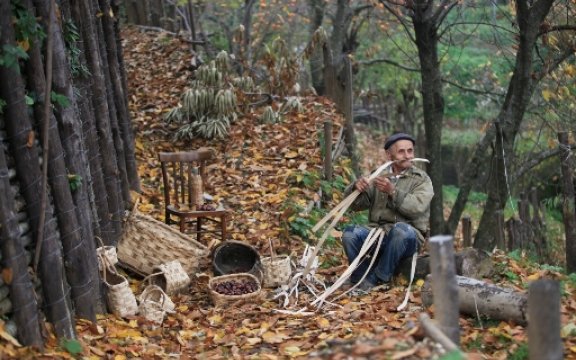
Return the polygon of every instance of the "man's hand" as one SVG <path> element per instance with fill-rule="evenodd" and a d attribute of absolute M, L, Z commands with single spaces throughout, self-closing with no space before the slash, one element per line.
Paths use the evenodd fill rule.
<path fill-rule="evenodd" d="M 374 184 L 376 188 L 380 191 L 388 194 L 392 194 L 395 189 L 395 185 L 390 181 L 388 177 L 383 177 L 379 176 L 374 180 Z M 357 180 L 355 184 L 355 189 L 361 192 L 366 191 L 369 187 L 369 183 L 366 177 L 362 177 Z"/>

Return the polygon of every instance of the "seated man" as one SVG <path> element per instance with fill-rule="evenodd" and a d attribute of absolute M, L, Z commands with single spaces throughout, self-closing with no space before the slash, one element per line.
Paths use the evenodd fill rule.
<path fill-rule="evenodd" d="M 357 257 L 364 242 L 369 234 L 370 228 L 381 227 L 386 231 L 378 254 L 374 254 L 376 245 L 367 253 L 371 256 L 376 256 L 372 268 L 368 269 L 370 257 L 366 256 L 352 274 L 350 279 L 353 284 L 361 280 L 367 270 L 368 274 L 357 288 L 364 291 L 370 291 L 374 286 L 389 283 L 396 268 L 402 259 L 413 255 L 423 243 L 428 226 L 431 200 L 434 194 L 431 180 L 425 172 L 413 166 L 414 152 L 414 138 L 406 133 L 397 133 L 387 139 L 384 146 L 389 161 L 395 162 L 371 183 L 364 177 L 360 178 L 346 189 L 346 196 L 355 189 L 362 192 L 351 206 L 352 210 L 368 210 L 369 227 L 354 225 L 345 227 L 342 237 L 345 252 L 350 263 Z"/>

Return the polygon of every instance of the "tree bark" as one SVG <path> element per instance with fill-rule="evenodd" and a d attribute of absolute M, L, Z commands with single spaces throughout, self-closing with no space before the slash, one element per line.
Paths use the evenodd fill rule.
<path fill-rule="evenodd" d="M 13 310 L 13 316 L 18 328 L 18 339 L 25 346 L 43 347 L 43 341 L 40 331 L 40 324 L 38 316 L 38 306 L 33 284 L 28 273 L 27 262 L 22 260 L 26 258 L 25 250 L 20 241 L 21 233 L 16 216 L 13 210 L 15 206 L 9 179 L 9 174 L 3 149 L 0 153 L 0 248 L 2 256 L 1 268 L 10 270 L 12 277 L 10 284 L 10 299 L 20 305 Z M 1 4 L 0 11 L 7 11 Z"/>
<path fill-rule="evenodd" d="M 113 92 L 113 96 L 115 103 L 122 141 L 124 145 L 124 152 L 127 176 L 130 188 L 135 191 L 140 191 L 140 184 L 135 157 L 134 136 L 129 114 L 126 90 L 123 85 L 121 65 L 118 60 L 121 56 L 121 48 L 117 47 L 116 33 L 114 25 L 115 19 L 112 15 L 109 0 L 99 0 L 100 8 L 103 15 L 101 18 L 104 36 L 104 40 L 106 44 L 106 50 L 107 60 Z"/>
<path fill-rule="evenodd" d="M 433 184 L 434 196 L 430 205 L 430 235 L 444 234 L 445 224 L 443 213 L 443 193 L 442 188 L 443 182 L 441 140 L 443 125 L 444 106 L 442 76 L 440 70 L 440 63 L 438 57 L 438 34 L 439 20 L 437 16 L 430 16 L 433 6 L 425 5 L 428 1 L 417 0 L 415 5 L 413 20 L 415 35 L 415 42 L 418 49 L 418 55 L 420 60 L 424 124 L 426 139 L 426 157 L 430 162 L 427 171 Z"/>
<path fill-rule="evenodd" d="M 92 79 L 91 87 L 92 93 L 92 101 L 94 112 L 99 116 L 95 116 L 98 142 L 99 146 L 107 197 L 109 214 L 108 218 L 111 223 L 112 234 L 111 232 L 112 246 L 117 243 L 121 234 L 121 225 L 124 207 L 119 180 L 120 175 L 116 159 L 116 154 L 110 122 L 110 114 L 106 92 L 106 87 L 103 68 L 101 62 L 97 36 L 98 32 L 94 20 L 91 1 L 84 1 L 76 0 L 71 2 L 74 8 L 74 3 L 78 2 L 80 17 L 75 19 L 77 24 L 82 24 L 82 35 L 87 62 Z"/>
<path fill-rule="evenodd" d="M 104 76 L 104 83 L 109 113 L 110 126 L 112 131 L 112 136 L 116 153 L 115 157 L 118 169 L 118 173 L 121 195 L 125 204 L 129 204 L 131 201 L 130 187 L 128 179 L 125 145 L 121 135 L 119 120 L 119 111 L 116 106 L 113 87 L 109 69 L 107 53 L 107 49 L 101 17 L 95 17 L 95 28 L 97 32 L 97 41 L 99 48 L 100 61 Z M 91 0 L 95 13 L 100 13 L 103 11 L 99 7 L 98 0 Z"/>
<path fill-rule="evenodd" d="M 479 278 L 488 277 L 493 271 L 493 263 L 489 253 L 482 250 L 471 248 L 467 248 L 459 252 L 455 253 L 455 258 L 456 274 L 468 277 Z M 423 255 L 418 257 L 415 273 L 414 275 L 415 279 L 424 279 L 430 272 L 430 255 Z M 402 260 L 396 270 L 396 275 L 400 275 L 408 279 L 410 278 L 411 266 L 412 261 L 410 257 Z"/>
<path fill-rule="evenodd" d="M 475 279 L 461 276 L 456 276 L 458 287 L 459 309 L 462 314 L 466 314 L 472 316 L 485 316 L 492 319 L 498 320 L 513 321 L 521 325 L 525 325 L 527 321 L 527 305 L 528 299 L 525 293 L 516 292 L 510 289 L 504 288 Z M 428 275 L 421 292 L 423 306 L 429 307 L 434 303 L 431 285 L 432 277 Z"/>
<path fill-rule="evenodd" d="M 66 275 L 71 287 L 71 294 L 77 316 L 96 322 L 95 304 L 98 299 L 97 285 L 99 282 L 93 237 L 92 222 L 87 194 L 90 175 L 87 171 L 86 161 L 79 119 L 77 117 L 75 98 L 70 81 L 71 77 L 63 37 L 54 13 L 48 14 L 49 8 L 46 1 L 35 1 L 38 14 L 45 22 L 51 21 L 53 40 L 53 84 L 55 92 L 66 96 L 70 102 L 69 106 L 56 105 L 59 127 L 53 114 L 48 114 L 50 150 L 45 158 L 49 161 L 48 171 L 52 190 L 66 263 Z M 30 86 L 37 94 L 44 94 L 46 90 L 45 79 L 39 47 L 34 43 L 31 48 L 30 61 L 27 66 Z M 81 185 L 74 191 L 75 199 L 73 197 L 68 179 L 68 172 L 80 177 Z M 37 103 L 35 107 L 35 119 L 43 119 L 43 104 Z M 66 156 L 64 154 L 60 133 L 65 140 Z"/>
<path fill-rule="evenodd" d="M 34 139 L 34 134 L 24 101 L 25 95 L 24 83 L 18 71 L 14 69 L 1 66 L 0 71 L 0 97 L 6 101 L 5 109 L 6 129 L 10 142 L 11 153 L 14 154 L 16 171 L 27 206 L 26 210 L 34 233 L 38 235 L 39 201 L 43 190 L 39 180 L 42 176 L 38 162 L 39 156 L 38 147 L 29 139 Z M 75 338 L 75 332 L 72 315 L 67 297 L 67 285 L 66 280 L 63 276 L 64 272 L 58 232 L 56 226 L 52 204 L 48 203 L 45 210 L 47 220 L 44 225 L 39 274 L 41 278 L 46 304 L 48 320 L 53 323 L 56 334 L 61 338 Z M 0 27 L 2 34 L 0 45 L 5 46 L 15 46 L 13 29 L 11 23 L 11 12 L 9 2 L 3 0 L 0 4 Z"/>
<path fill-rule="evenodd" d="M 565 247 L 566 263 L 567 273 L 571 273 L 576 272 L 576 215 L 574 182 L 572 174 L 574 170 L 573 154 L 570 150 L 568 140 L 568 135 L 565 131 L 558 134 L 559 146 L 561 149 L 560 158 L 562 177 L 562 203 L 563 219 L 565 230 Z"/>
<path fill-rule="evenodd" d="M 310 56 L 309 65 L 310 67 L 311 83 L 317 94 L 321 96 L 325 94 L 325 87 L 322 68 L 322 58 L 323 58 L 320 44 L 316 44 L 315 49 Z M 321 26 L 324 18 L 325 2 L 321 0 L 308 0 L 308 5 L 310 8 L 311 17 L 312 19 L 310 23 L 309 36 L 311 39 L 313 35 Z"/>

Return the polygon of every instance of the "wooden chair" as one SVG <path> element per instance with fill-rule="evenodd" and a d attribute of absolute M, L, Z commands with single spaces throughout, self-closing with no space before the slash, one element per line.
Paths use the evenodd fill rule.
<path fill-rule="evenodd" d="M 194 209 L 192 195 L 192 184 L 191 177 L 193 168 L 197 166 L 205 189 L 210 187 L 208 182 L 206 165 L 214 159 L 214 152 L 210 150 L 196 150 L 198 151 L 175 152 L 159 152 L 164 187 L 165 219 L 166 224 L 178 223 L 182 232 L 196 234 L 199 242 L 203 233 L 220 233 L 223 242 L 227 239 L 227 210 L 200 211 Z M 214 223 L 210 229 L 206 227 L 210 222 Z M 173 220 L 172 217 L 177 217 L 178 221 Z M 187 225 L 196 225 L 191 227 Z"/>

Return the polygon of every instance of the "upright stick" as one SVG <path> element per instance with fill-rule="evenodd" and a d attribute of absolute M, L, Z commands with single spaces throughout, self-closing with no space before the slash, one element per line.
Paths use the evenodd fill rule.
<path fill-rule="evenodd" d="M 560 289 L 557 281 L 549 280 L 538 280 L 530 285 L 528 296 L 528 341 L 529 359 L 540 359 L 555 360 L 563 359 L 563 346 L 560 331 L 561 325 L 560 314 Z"/>

